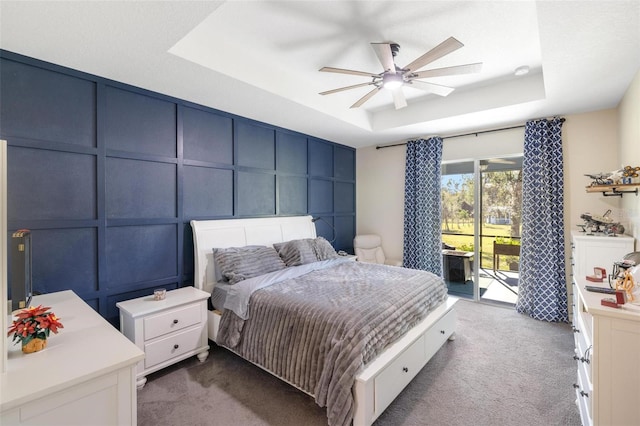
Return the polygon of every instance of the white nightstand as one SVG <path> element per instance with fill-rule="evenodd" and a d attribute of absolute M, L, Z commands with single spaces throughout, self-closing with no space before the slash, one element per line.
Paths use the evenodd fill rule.
<path fill-rule="evenodd" d="M 120 311 L 120 322 L 121 332 L 145 352 L 145 359 L 140 361 L 137 366 L 137 388 L 141 389 L 145 384 L 147 375 L 194 355 L 202 362 L 206 360 L 209 349 L 207 331 L 207 301 L 209 294 L 193 287 L 186 287 L 175 290 L 167 291 L 165 300 L 155 301 L 153 295 L 116 303 Z"/>

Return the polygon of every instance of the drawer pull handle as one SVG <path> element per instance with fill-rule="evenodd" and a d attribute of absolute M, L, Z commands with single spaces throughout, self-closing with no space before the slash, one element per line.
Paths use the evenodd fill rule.
<path fill-rule="evenodd" d="M 404 373 L 408 372 L 408 368 L 407 367 L 404 367 L 402 368 L 403 372 L 406 372 Z"/>
<path fill-rule="evenodd" d="M 573 327 L 573 331 L 574 333 L 578 333 L 581 331 L 575 327 Z"/>
<path fill-rule="evenodd" d="M 589 394 L 588 393 L 581 390 L 580 393 L 581 396 L 586 397 L 588 398 Z"/>
<path fill-rule="evenodd" d="M 582 357 L 577 356 L 579 355 L 575 355 L 574 354 L 573 359 L 577 361 L 582 359 L 580 358 Z"/>
<path fill-rule="evenodd" d="M 174 344 L 173 348 L 176 349 L 180 348 L 179 347 L 179 345 L 178 344 Z"/>
<path fill-rule="evenodd" d="M 578 389 L 580 386 L 579 385 L 574 383 L 573 386 L 574 389 Z"/>
<path fill-rule="evenodd" d="M 445 330 L 441 330 L 440 332 L 441 334 L 445 334 Z"/>
<path fill-rule="evenodd" d="M 178 319 L 174 319 L 173 322 L 173 324 L 178 324 L 179 320 Z"/>
<path fill-rule="evenodd" d="M 590 364 L 590 360 L 588 358 L 582 357 L 580 358 L 579 358 L 581 362 L 585 363 Z"/>

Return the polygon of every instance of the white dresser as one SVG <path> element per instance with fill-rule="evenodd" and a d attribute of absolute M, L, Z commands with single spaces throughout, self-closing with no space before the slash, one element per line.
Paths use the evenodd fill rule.
<path fill-rule="evenodd" d="M 606 267 L 609 274 L 614 260 L 619 260 L 626 254 L 633 251 L 633 237 L 588 237 L 583 234 L 576 237 L 574 233 L 572 250 L 574 263 L 578 268 L 588 268 L 573 274 L 573 324 L 575 340 L 575 356 L 577 367 L 577 380 L 575 386 L 576 398 L 583 425 L 640 425 L 640 306 L 625 305 L 623 309 L 610 308 L 601 305 L 601 300 L 612 296 L 606 294 L 586 291 L 585 285 L 596 285 L 609 288 L 608 282 L 596 283 L 585 280 L 585 271 L 590 275 L 594 266 Z M 584 261 L 581 256 L 585 256 L 590 261 Z M 618 241 L 613 246 L 611 240 Z"/>
<path fill-rule="evenodd" d="M 209 294 L 193 287 L 185 287 L 176 290 L 168 291 L 164 300 L 154 300 L 154 296 L 147 296 L 117 303 L 120 313 L 121 332 L 145 352 L 145 359 L 139 362 L 137 368 L 137 386 L 139 390 L 146 384 L 146 375 L 197 354 L 199 361 L 203 362 L 207 359 L 209 349 L 207 331 L 207 301 Z"/>
<path fill-rule="evenodd" d="M 613 262 L 622 260 L 624 255 L 634 251 L 634 238 L 629 236 L 620 235 L 614 237 L 601 234 L 593 235 L 588 235 L 586 232 L 572 231 L 572 265 L 573 275 L 580 278 L 585 279 L 587 275 L 593 275 L 594 271 L 594 267 L 601 267 L 606 269 L 607 275 L 612 272 Z"/>
<path fill-rule="evenodd" d="M 137 421 L 137 399 L 135 387 L 135 370 L 137 362 L 144 357 L 144 353 L 127 339 L 74 293 L 70 290 L 33 297 L 32 306 L 49 306 L 65 327 L 49 337 L 47 347 L 42 351 L 30 354 L 22 354 L 20 344 L 14 345 L 7 337 L 8 353 L 7 368 L 0 381 L 1 425 L 135 425 Z"/>

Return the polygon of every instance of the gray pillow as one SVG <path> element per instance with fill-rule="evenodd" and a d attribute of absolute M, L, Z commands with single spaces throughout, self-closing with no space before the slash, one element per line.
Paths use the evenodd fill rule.
<path fill-rule="evenodd" d="M 230 284 L 234 284 L 245 279 L 251 278 L 271 272 L 284 269 L 286 266 L 274 248 L 263 246 L 247 246 L 245 247 L 219 248 L 214 248 L 214 258 L 222 276 L 227 279 Z"/>
<path fill-rule="evenodd" d="M 338 256 L 334 249 L 328 241 L 322 237 L 318 237 L 314 239 L 304 239 L 292 240 L 287 242 L 274 244 L 274 247 L 287 266 L 296 266 L 323 260 L 334 258 Z"/>
<path fill-rule="evenodd" d="M 325 260 L 339 257 L 332 245 L 328 241 L 322 237 L 317 237 L 314 241 L 315 248 L 316 254 L 318 260 Z"/>
<path fill-rule="evenodd" d="M 287 242 L 273 244 L 275 249 L 284 262 L 288 267 L 301 265 L 318 261 L 317 257 L 312 245 L 312 239 L 300 239 L 296 240 L 292 240 Z"/>

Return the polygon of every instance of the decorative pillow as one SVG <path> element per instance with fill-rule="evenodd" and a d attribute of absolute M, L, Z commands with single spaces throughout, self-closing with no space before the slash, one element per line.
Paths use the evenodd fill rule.
<path fill-rule="evenodd" d="M 318 261 L 317 260 L 317 256 L 312 246 L 312 239 L 299 239 L 281 243 L 275 243 L 274 248 L 287 266 L 297 266 Z"/>
<path fill-rule="evenodd" d="M 321 237 L 317 237 L 314 241 L 315 248 L 316 254 L 318 260 L 325 260 L 333 258 L 337 258 L 339 256 L 333 247 L 325 238 Z"/>
<path fill-rule="evenodd" d="M 322 237 L 318 237 L 314 239 L 304 239 L 292 240 L 287 242 L 274 244 L 274 247 L 287 266 L 296 266 L 323 260 L 334 258 L 338 256 L 334 249 L 328 241 Z"/>
<path fill-rule="evenodd" d="M 234 284 L 240 281 L 278 270 L 284 269 L 286 266 L 274 248 L 263 246 L 248 246 L 244 247 L 220 248 L 214 249 L 214 258 L 217 266 L 220 270 L 222 276 L 228 280 L 230 284 Z"/>

